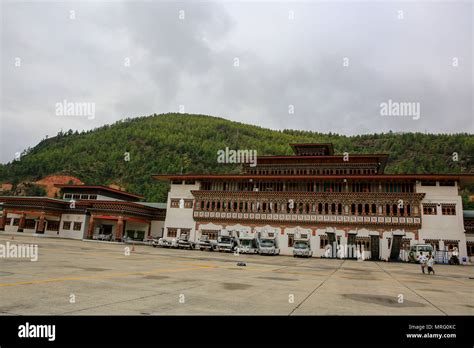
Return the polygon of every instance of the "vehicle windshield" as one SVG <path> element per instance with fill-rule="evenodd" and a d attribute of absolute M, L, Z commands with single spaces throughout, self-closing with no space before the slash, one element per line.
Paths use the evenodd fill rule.
<path fill-rule="evenodd" d="M 240 241 L 241 245 L 247 247 L 251 247 L 252 245 L 252 240 L 248 239 L 246 240 L 242 240 Z"/>
<path fill-rule="evenodd" d="M 306 249 L 308 246 L 306 242 L 301 241 L 297 241 L 296 243 L 295 241 L 294 248 L 297 249 Z"/>
<path fill-rule="evenodd" d="M 222 236 L 219 238 L 219 242 L 224 243 L 229 243 L 231 242 L 231 238 L 227 236 Z"/>
<path fill-rule="evenodd" d="M 268 240 L 262 240 L 260 241 L 260 245 L 263 247 L 273 247 L 274 245 L 274 241 L 270 239 L 266 239 Z"/>
<path fill-rule="evenodd" d="M 417 247 L 417 251 L 421 251 L 426 252 L 433 251 L 433 249 L 431 245 L 426 245 L 428 246 L 419 246 Z"/>

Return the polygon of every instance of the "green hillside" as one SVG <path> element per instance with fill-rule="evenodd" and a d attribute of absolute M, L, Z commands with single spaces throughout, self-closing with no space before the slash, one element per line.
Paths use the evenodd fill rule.
<path fill-rule="evenodd" d="M 24 180 L 36 180 L 50 174 L 66 174 L 76 176 L 88 184 L 119 184 L 134 192 L 144 194 L 148 200 L 161 201 L 166 199 L 167 185 L 152 179 L 150 175 L 160 173 L 214 173 L 234 172 L 238 170 L 235 166 L 218 164 L 216 152 L 220 149 L 256 149 L 260 155 L 292 154 L 289 143 L 315 142 L 333 142 L 336 153 L 389 153 L 390 158 L 386 169 L 386 173 L 455 173 L 472 171 L 472 157 L 474 153 L 474 136 L 469 134 L 439 135 L 416 133 L 397 134 L 393 133 L 352 136 L 345 136 L 293 130 L 276 131 L 209 116 L 182 114 L 164 114 L 123 120 L 94 130 L 80 133 L 71 131 L 43 140 L 35 147 L 24 152 L 20 160 L 0 166 L 0 181 L 17 183 Z M 453 152 L 459 153 L 459 162 L 452 161 Z M 130 161 L 125 160 L 125 152 L 130 152 Z"/>

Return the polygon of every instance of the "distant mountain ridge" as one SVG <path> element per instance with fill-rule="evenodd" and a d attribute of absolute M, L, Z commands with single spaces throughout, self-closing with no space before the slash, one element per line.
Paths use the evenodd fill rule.
<path fill-rule="evenodd" d="M 35 181 L 49 175 L 71 175 L 88 184 L 108 185 L 113 183 L 125 187 L 130 191 L 142 194 L 150 201 L 166 201 L 168 185 L 153 180 L 150 175 L 162 173 L 238 173 L 238 166 L 217 163 L 217 151 L 227 148 L 257 150 L 258 155 L 278 155 L 293 154 L 288 143 L 332 142 L 336 153 L 386 153 L 390 155 L 385 173 L 456 173 L 473 171 L 472 164 L 474 153 L 474 134 L 456 134 L 390 133 L 350 136 L 293 130 L 276 131 L 211 116 L 170 113 L 127 119 L 89 131 L 79 133 L 71 130 L 43 140 L 38 145 L 25 151 L 19 160 L 0 166 L 0 183 L 7 182 L 18 183 L 25 180 Z M 458 161 L 453 160 L 456 152 Z"/>

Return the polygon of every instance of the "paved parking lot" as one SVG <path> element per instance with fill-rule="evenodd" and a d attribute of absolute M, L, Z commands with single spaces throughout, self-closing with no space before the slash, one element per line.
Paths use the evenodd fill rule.
<path fill-rule="evenodd" d="M 18 236 L 0 235 L 0 243 L 38 244 L 39 257 L 37 262 L 15 258 L 0 258 L 0 314 L 90 315 L 101 314 L 121 315 L 228 314 L 335 315 L 351 314 L 404 315 L 474 314 L 474 266 L 436 265 L 436 276 L 422 275 L 418 265 L 380 262 L 318 259 L 297 259 L 285 256 L 236 255 L 213 252 L 165 249 L 139 245 L 128 255 L 124 254 L 126 245 L 23 236 Z M 246 262 L 246 266 L 237 266 L 238 261 Z"/>

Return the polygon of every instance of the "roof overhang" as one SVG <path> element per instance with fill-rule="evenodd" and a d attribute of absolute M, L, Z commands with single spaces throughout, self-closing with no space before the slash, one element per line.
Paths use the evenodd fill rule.
<path fill-rule="evenodd" d="M 164 181 L 175 180 L 194 180 L 198 181 L 215 180 L 248 181 L 252 180 L 259 181 L 306 181 L 329 180 L 345 180 L 352 181 L 356 180 L 375 181 L 385 180 L 392 181 L 415 181 L 419 180 L 440 181 L 458 181 L 462 185 L 474 183 L 474 174 L 402 174 L 364 175 L 272 175 L 220 174 L 213 175 L 195 174 L 187 174 L 183 175 L 177 174 L 159 174 L 151 176 L 155 179 Z"/>
<path fill-rule="evenodd" d="M 333 155 L 334 153 L 333 143 L 302 143 L 298 144 L 292 143 L 294 144 L 289 144 L 297 155 L 302 155 L 314 153 L 321 153 L 324 155 Z"/>
<path fill-rule="evenodd" d="M 349 154 L 349 162 L 344 155 L 311 156 L 301 155 L 279 156 L 257 156 L 257 161 L 255 162 L 259 165 L 266 164 L 287 164 L 304 165 L 311 164 L 309 165 L 320 164 L 322 165 L 327 164 L 348 164 L 352 163 L 357 164 L 375 164 L 379 167 L 379 172 L 383 174 L 389 155 L 387 154 L 355 154 L 353 155 Z M 246 162 L 244 165 L 249 166 Z"/>

